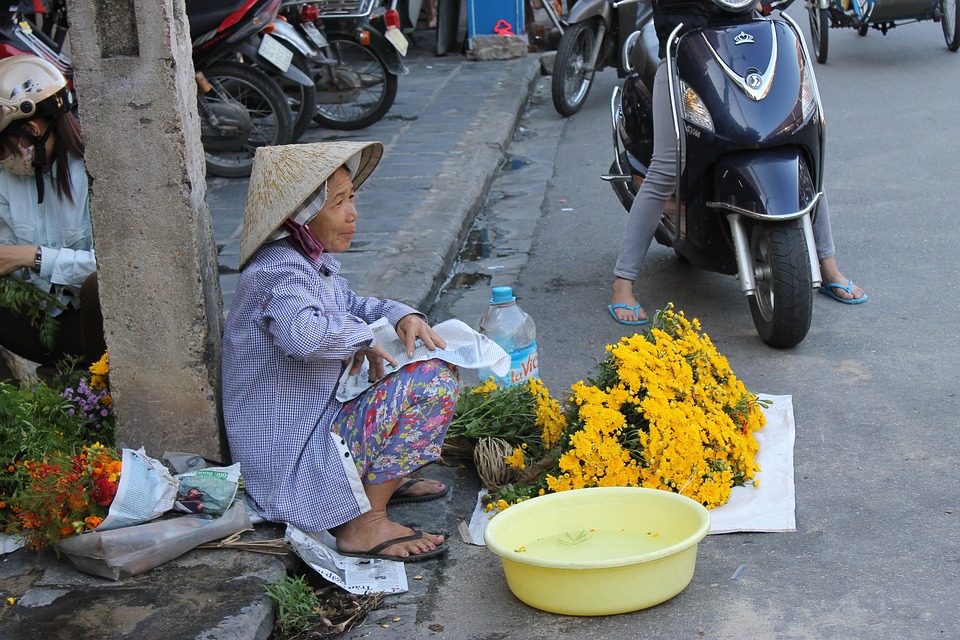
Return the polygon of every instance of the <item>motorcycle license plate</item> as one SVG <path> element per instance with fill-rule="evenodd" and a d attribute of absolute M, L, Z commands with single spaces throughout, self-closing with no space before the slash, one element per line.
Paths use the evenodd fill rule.
<path fill-rule="evenodd" d="M 258 49 L 258 55 L 277 68 L 281 73 L 286 72 L 290 65 L 293 57 L 293 52 L 288 49 L 277 40 L 268 34 L 264 34 L 263 38 Z"/>
<path fill-rule="evenodd" d="M 314 24 L 310 22 L 302 22 L 301 27 L 307 36 L 316 47 L 321 48 L 328 46 L 328 43 L 324 36 Z"/>

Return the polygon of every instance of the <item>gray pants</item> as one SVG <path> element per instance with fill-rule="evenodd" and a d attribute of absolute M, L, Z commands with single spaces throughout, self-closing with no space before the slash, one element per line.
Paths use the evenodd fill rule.
<path fill-rule="evenodd" d="M 656 72 L 653 91 L 653 110 L 654 144 L 651 162 L 645 179 L 630 209 L 622 242 L 614 272 L 615 277 L 636 281 L 655 233 L 664 208 L 675 189 L 676 147 L 670 105 L 666 62 L 661 60 Z M 833 256 L 835 252 L 826 196 L 820 199 L 817 217 L 813 225 L 815 242 L 819 261 Z"/>

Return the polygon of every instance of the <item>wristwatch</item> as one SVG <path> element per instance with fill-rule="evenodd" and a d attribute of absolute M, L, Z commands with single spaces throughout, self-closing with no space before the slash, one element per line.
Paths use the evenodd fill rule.
<path fill-rule="evenodd" d="M 33 269 L 37 273 L 41 272 L 42 260 L 42 247 L 38 245 L 35 255 Z"/>

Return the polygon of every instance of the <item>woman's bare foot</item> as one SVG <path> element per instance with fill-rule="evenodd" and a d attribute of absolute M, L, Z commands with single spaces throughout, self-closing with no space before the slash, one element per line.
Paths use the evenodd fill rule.
<path fill-rule="evenodd" d="M 330 531 L 337 539 L 337 547 L 340 551 L 350 553 L 365 553 L 387 541 L 412 535 L 414 531 L 410 528 L 391 521 L 384 511 L 370 511 Z M 444 536 L 425 532 L 422 538 L 396 543 L 378 551 L 378 554 L 395 556 L 401 558 L 430 551 L 444 542 Z"/>
<path fill-rule="evenodd" d="M 840 272 L 835 257 L 830 257 L 820 261 L 821 276 L 822 284 L 827 285 L 834 283 L 846 287 L 850 285 L 851 281 Z M 846 300 L 857 300 L 865 296 L 865 291 L 854 283 L 849 293 L 845 288 L 837 287 L 831 287 L 831 292 L 837 296 Z"/>
<path fill-rule="evenodd" d="M 617 277 L 613 284 L 613 289 L 611 300 L 611 305 L 623 304 L 633 308 L 639 304 L 633 292 L 633 281 Z M 620 321 L 634 322 L 643 320 L 647 318 L 645 311 L 641 306 L 639 315 L 630 309 L 618 308 L 613 311 Z"/>
<path fill-rule="evenodd" d="M 364 484 L 364 489 L 372 509 L 331 530 L 337 541 L 337 547 L 340 551 L 350 553 L 366 553 L 387 541 L 413 535 L 415 530 L 391 521 L 387 516 L 386 506 L 390 497 L 401 483 L 401 479 L 395 479 L 379 484 Z M 389 555 L 403 558 L 431 551 L 444 542 L 444 536 L 424 532 L 423 537 L 396 543 L 377 551 L 381 555 Z"/>

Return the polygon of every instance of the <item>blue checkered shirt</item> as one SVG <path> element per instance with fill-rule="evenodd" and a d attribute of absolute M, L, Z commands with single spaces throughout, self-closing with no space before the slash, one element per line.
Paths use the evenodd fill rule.
<path fill-rule="evenodd" d="M 368 325 L 385 316 L 394 326 L 402 317 L 417 311 L 399 302 L 357 296 L 338 273 L 341 264 L 329 253 L 312 262 L 286 239 L 268 243 L 259 249 L 243 269 L 225 326 L 222 356 L 223 407 L 226 429 L 233 460 L 239 461 L 247 492 L 267 520 L 291 523 L 305 531 L 321 531 L 342 524 L 368 509 L 354 461 L 340 445 L 340 437 L 330 438 L 330 428 L 341 406 L 334 393 L 346 359 L 359 349 L 372 346 L 374 339 Z"/>

